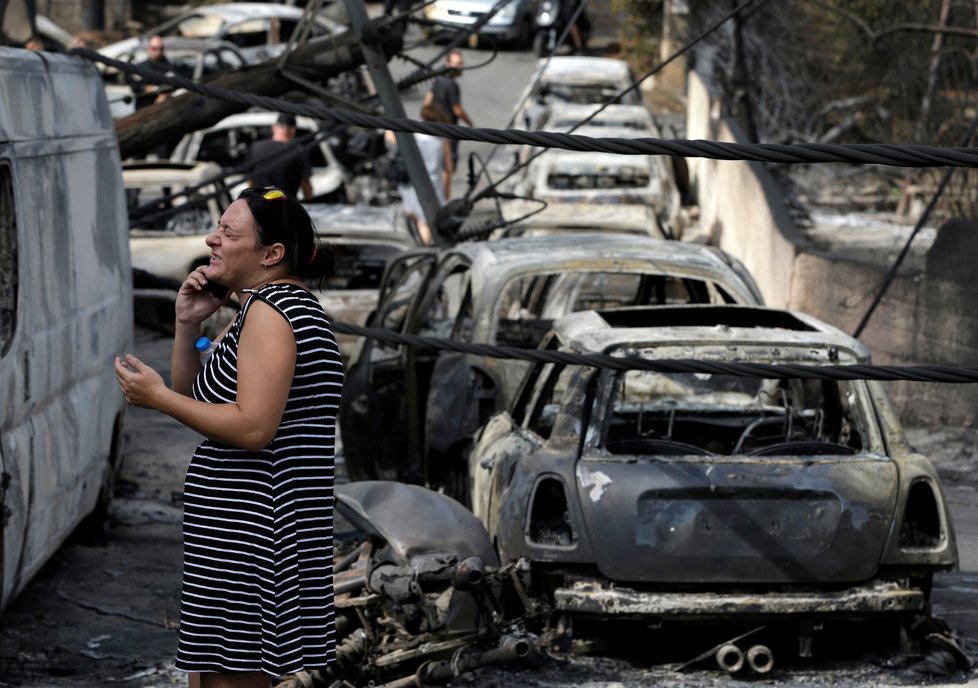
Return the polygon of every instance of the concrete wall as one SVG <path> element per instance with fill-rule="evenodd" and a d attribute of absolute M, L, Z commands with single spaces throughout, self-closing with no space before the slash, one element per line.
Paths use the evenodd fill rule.
<path fill-rule="evenodd" d="M 710 241 L 743 260 L 754 275 L 769 306 L 805 311 L 849 333 L 854 331 L 884 279 L 883 269 L 813 250 L 788 213 L 780 187 L 760 162 L 688 159 L 691 182 L 700 206 L 700 223 L 709 230 Z M 978 255 L 978 226 L 958 220 L 942 227 L 928 256 L 926 272 L 897 276 L 860 338 L 870 349 L 875 363 L 902 365 L 944 364 L 958 366 L 978 366 L 978 285 L 974 277 L 974 257 Z M 978 384 L 886 383 L 905 422 L 978 426 Z M 743 140 L 734 123 L 719 116 L 719 106 L 695 71 L 688 75 L 687 102 L 687 138 L 723 141 Z"/>

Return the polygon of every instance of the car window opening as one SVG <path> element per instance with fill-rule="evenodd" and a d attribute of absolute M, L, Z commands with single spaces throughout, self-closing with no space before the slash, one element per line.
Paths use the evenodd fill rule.
<path fill-rule="evenodd" d="M 799 379 L 779 380 L 693 373 L 660 374 L 648 371 L 627 371 L 616 378 L 604 447 L 612 454 L 631 454 L 677 456 L 714 454 L 763 456 L 852 455 L 863 449 L 863 421 L 849 400 L 854 397 L 853 383 Z"/>

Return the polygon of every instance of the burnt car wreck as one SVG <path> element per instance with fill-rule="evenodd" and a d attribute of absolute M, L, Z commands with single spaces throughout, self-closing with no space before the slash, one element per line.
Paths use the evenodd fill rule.
<path fill-rule="evenodd" d="M 837 626 L 886 629 L 905 657 L 919 656 L 938 639 L 961 667 L 969 662 L 950 634 L 935 633 L 929 605 L 931 577 L 956 566 L 958 551 L 940 480 L 930 462 L 909 447 L 883 388 L 877 382 L 592 368 L 563 361 L 532 363 L 506 409 L 497 412 L 475 433 L 465 476 L 472 509 L 428 488 L 391 481 L 363 481 L 337 487 L 338 512 L 355 534 L 336 561 L 339 658 L 329 685 L 422 686 L 444 684 L 463 671 L 540 656 L 539 648 L 596 648 L 614 625 L 640 629 L 635 638 L 657 632 L 656 650 L 691 632 L 676 671 L 702 666 L 766 675 L 778 661 L 818 656 Z M 822 365 L 866 363 L 869 355 L 859 342 L 807 315 L 749 305 L 640 306 L 579 311 L 557 318 L 539 348 L 573 354 L 603 353 L 614 357 Z"/>
<path fill-rule="evenodd" d="M 534 363 L 508 411 L 498 412 L 480 429 L 468 461 L 472 509 L 485 525 L 503 563 L 528 560 L 533 590 L 544 596 L 556 616 L 586 621 L 637 620 L 660 627 L 697 623 L 730 628 L 730 636 L 761 623 L 792 639 L 797 656 L 811 656 L 814 638 L 827 621 L 881 620 L 905 632 L 918 616 L 927 614 L 932 575 L 955 567 L 957 558 L 953 529 L 939 478 L 930 462 L 910 449 L 882 387 L 877 382 L 755 378 L 730 375 L 603 370 L 556 363 Z M 560 317 L 541 349 L 628 357 L 825 365 L 867 362 L 869 353 L 856 341 L 807 315 L 746 306 L 684 306 L 585 311 Z M 729 650 L 725 669 L 738 665 L 737 652 Z"/>
<path fill-rule="evenodd" d="M 535 640 L 525 629 L 525 620 L 537 612 L 525 593 L 527 570 L 523 562 L 501 566 L 484 529 L 473 514 L 453 500 L 421 487 L 386 481 L 362 481 L 336 487 L 337 543 L 334 571 L 337 647 L 336 664 L 327 672 L 294 677 L 282 685 L 379 686 L 425 686 L 446 684 L 459 674 L 488 665 L 518 661 L 534 654 Z"/>

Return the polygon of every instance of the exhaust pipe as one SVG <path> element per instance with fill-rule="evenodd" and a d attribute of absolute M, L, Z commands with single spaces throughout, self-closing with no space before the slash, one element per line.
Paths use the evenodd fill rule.
<path fill-rule="evenodd" d="M 746 660 L 750 668 L 755 672 L 759 674 L 764 674 L 771 671 L 774 664 L 773 655 L 770 649 L 764 645 L 754 645 L 746 652 Z"/>
<path fill-rule="evenodd" d="M 716 652 L 715 656 L 718 666 L 722 669 L 730 673 L 734 673 L 740 670 L 743 666 L 745 658 L 741 649 L 733 643 L 728 643 L 721 646 Z"/>

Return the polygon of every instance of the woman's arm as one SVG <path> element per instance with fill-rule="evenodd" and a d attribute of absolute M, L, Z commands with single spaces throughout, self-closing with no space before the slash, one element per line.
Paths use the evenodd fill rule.
<path fill-rule="evenodd" d="M 214 404 L 195 400 L 167 387 L 158 373 L 131 355 L 127 355 L 124 363 L 116 358 L 116 376 L 126 397 L 131 403 L 163 412 L 212 440 L 250 451 L 259 451 L 270 443 L 277 431 L 283 415 L 291 386 L 297 354 L 295 338 L 288 321 L 268 304 L 256 300 L 250 307 L 242 330 L 237 353 L 237 395 L 234 403 Z"/>
<path fill-rule="evenodd" d="M 171 354 L 171 378 L 173 390 L 185 396 L 190 396 L 193 383 L 201 367 L 199 352 L 195 349 L 195 342 L 201 335 L 201 324 L 230 299 L 230 293 L 224 300 L 218 299 L 206 291 L 207 279 L 205 273 L 208 267 L 202 266 L 191 272 L 182 284 L 178 292 L 175 307 L 175 327 L 173 348 Z"/>

